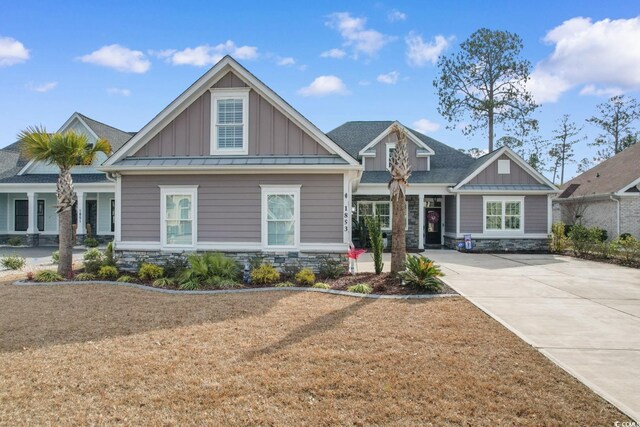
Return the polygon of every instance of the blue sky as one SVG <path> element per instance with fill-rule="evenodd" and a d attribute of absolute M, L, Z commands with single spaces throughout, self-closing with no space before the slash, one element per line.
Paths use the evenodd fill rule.
<path fill-rule="evenodd" d="M 182 3 L 129 1 L 91 2 L 42 2 L 20 1 L 4 5 L 0 20 L 0 147 L 14 142 L 17 132 L 29 125 L 41 124 L 54 131 L 75 111 L 130 132 L 139 129 L 210 67 L 219 56 L 228 52 L 325 132 L 349 120 L 385 120 L 396 119 L 456 148 L 486 147 L 486 136 L 464 137 L 459 130 L 446 130 L 446 122 L 437 112 L 437 98 L 432 83 L 437 71 L 434 62 L 440 54 L 452 53 L 459 43 L 480 27 L 513 31 L 524 39 L 523 56 L 534 65 L 532 91 L 541 105 L 538 115 L 542 136 L 547 138 L 561 115 L 567 113 L 584 127 L 583 134 L 587 139 L 577 148 L 577 159 L 590 155 L 593 150 L 585 144 L 599 133 L 584 122 L 609 95 L 623 92 L 635 97 L 640 86 L 640 5 L 634 1 L 555 1 L 347 2 L 187 2 Z"/>

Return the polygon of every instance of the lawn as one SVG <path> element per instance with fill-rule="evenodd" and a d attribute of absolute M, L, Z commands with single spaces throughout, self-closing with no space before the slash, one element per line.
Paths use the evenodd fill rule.
<path fill-rule="evenodd" d="M 419 424 L 528 425 L 555 424 L 610 425 L 628 418 L 462 298 L 423 300 L 373 300 L 313 293 L 273 292 L 204 296 L 170 295 L 108 285 L 79 285 L 19 287 L 0 283 L 0 425 L 86 424 L 179 425 L 197 424 L 238 425 L 369 425 L 374 424 L 415 425 Z"/>

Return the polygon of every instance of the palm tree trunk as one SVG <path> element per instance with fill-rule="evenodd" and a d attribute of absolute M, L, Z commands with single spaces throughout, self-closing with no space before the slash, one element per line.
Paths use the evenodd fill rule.
<path fill-rule="evenodd" d="M 404 270 L 404 264 L 406 257 L 406 244 L 405 227 L 406 205 L 404 194 L 400 194 L 392 198 L 392 245 L 391 268 L 391 273 L 397 273 Z"/>
<path fill-rule="evenodd" d="M 72 208 L 76 200 L 76 196 L 73 187 L 72 177 L 69 169 L 63 169 L 61 168 L 57 184 L 57 211 L 59 219 L 59 254 L 58 273 L 65 278 L 71 278 L 73 274 L 72 267 L 72 250 L 73 246 L 72 235 Z"/>

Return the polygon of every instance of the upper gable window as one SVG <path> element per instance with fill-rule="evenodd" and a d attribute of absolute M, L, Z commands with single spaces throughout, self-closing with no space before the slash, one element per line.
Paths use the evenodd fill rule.
<path fill-rule="evenodd" d="M 387 143 L 386 148 L 386 154 L 387 152 L 386 161 L 386 166 L 389 171 L 391 168 L 391 158 L 392 160 L 394 153 L 395 155 L 395 143 Z"/>
<path fill-rule="evenodd" d="M 232 89 L 212 89 L 212 116 L 211 139 L 211 155 L 244 155 L 248 154 L 248 114 L 249 88 L 236 88 Z"/>
<path fill-rule="evenodd" d="M 510 174 L 510 165 L 511 161 L 507 159 L 505 160 L 498 160 L 498 174 Z"/>

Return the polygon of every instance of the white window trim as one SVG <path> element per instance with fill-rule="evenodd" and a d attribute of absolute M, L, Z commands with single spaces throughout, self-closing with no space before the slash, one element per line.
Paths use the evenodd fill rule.
<path fill-rule="evenodd" d="M 486 235 L 524 235 L 525 209 L 525 196 L 483 196 L 483 214 L 482 218 L 483 224 L 483 234 Z M 487 211 L 486 207 L 488 202 L 502 202 L 502 229 L 498 230 L 490 230 L 486 228 L 486 219 Z M 504 229 L 505 220 L 505 216 L 506 202 L 520 202 L 520 229 Z"/>
<path fill-rule="evenodd" d="M 249 109 L 249 94 L 250 88 L 214 88 L 210 89 L 211 95 L 211 132 L 210 151 L 211 155 L 248 155 Z M 243 145 L 242 149 L 221 149 L 217 147 L 218 126 L 217 125 L 217 101 L 222 99 L 242 99 L 243 103 Z"/>
<path fill-rule="evenodd" d="M 160 200 L 161 220 L 161 248 L 177 248 L 194 249 L 196 246 L 198 237 L 197 226 L 197 215 L 198 211 L 197 194 L 198 185 L 182 186 L 162 185 L 160 186 L 161 194 Z M 168 195 L 190 195 L 192 198 L 192 245 L 183 245 L 167 244 L 166 213 L 165 207 L 166 199 Z"/>
<path fill-rule="evenodd" d="M 497 173 L 500 174 L 510 174 L 510 168 L 511 160 L 509 159 L 498 159 L 497 162 Z"/>
<path fill-rule="evenodd" d="M 386 143 L 386 170 L 390 170 L 390 162 L 391 158 L 390 157 L 390 153 L 391 149 L 395 149 L 396 143 Z"/>
<path fill-rule="evenodd" d="M 260 185 L 261 189 L 261 242 L 263 250 L 267 251 L 290 250 L 298 250 L 300 246 L 300 201 L 301 185 Z M 267 211 L 268 205 L 267 201 L 269 195 L 294 195 L 294 245 L 268 245 L 268 234 Z"/>
<path fill-rule="evenodd" d="M 359 224 L 360 218 L 360 204 L 372 204 L 372 206 L 382 203 L 389 203 L 389 228 L 381 228 L 381 230 L 386 231 L 391 231 L 393 223 L 393 216 L 392 201 L 369 201 L 364 200 L 356 202 L 356 219 Z M 405 231 L 408 231 L 409 225 L 409 203 L 410 202 L 406 201 L 405 216 Z M 375 215 L 377 215 L 377 211 L 374 207 L 373 211 Z"/>

